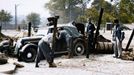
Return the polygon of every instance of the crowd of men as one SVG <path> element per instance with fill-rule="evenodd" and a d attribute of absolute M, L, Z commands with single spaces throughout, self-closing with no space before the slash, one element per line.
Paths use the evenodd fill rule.
<path fill-rule="evenodd" d="M 49 67 L 57 67 L 55 63 L 54 62 L 54 50 L 52 50 L 53 34 L 54 33 L 50 33 L 44 37 L 39 41 L 38 46 L 38 50 L 37 54 L 35 67 L 39 67 L 39 63 L 43 54 L 44 58 L 45 56 L 47 63 L 48 61 Z M 94 31 L 96 30 L 95 26 L 92 22 L 91 17 L 90 19 L 89 17 L 88 22 L 86 27 L 86 29 L 84 24 L 75 22 L 75 21 L 72 22 L 72 26 L 73 24 L 77 29 L 79 33 L 83 34 L 83 36 L 87 35 L 87 43 L 86 47 L 87 45 L 86 54 L 86 58 L 89 58 L 89 54 L 95 50 L 94 41 L 95 41 L 94 38 L 95 38 Z M 123 32 L 120 24 L 118 19 L 115 19 L 113 24 L 114 24 L 113 32 L 112 37 L 112 41 L 115 43 L 113 44 L 114 56 L 112 57 L 117 58 L 121 58 L 122 56 L 122 41 L 123 41 L 125 37 L 125 33 Z M 71 49 L 71 45 L 72 37 L 67 31 L 62 28 L 57 28 L 56 39 L 60 40 L 61 41 L 66 43 L 67 47 L 68 54 L 68 58 L 72 58 L 73 57 L 73 53 Z M 49 18 L 50 23 L 48 23 L 48 26 L 50 26 L 54 24 L 55 19 L 56 19 L 60 18 L 58 17 L 54 18 Z M 13 41 L 9 39 L 10 40 L 6 40 L 0 43 L 1 45 L 8 42 L 13 42 Z M 3 47 L 1 48 L 6 48 L 7 47 Z M 86 31 L 85 33 L 85 28 L 86 30 Z M 0 49 L 2 50 L 4 49 Z M 4 51 L 0 51 L 2 52 Z"/>

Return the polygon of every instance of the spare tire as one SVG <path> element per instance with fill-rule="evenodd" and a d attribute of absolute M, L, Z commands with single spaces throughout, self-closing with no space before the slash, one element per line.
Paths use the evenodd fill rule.
<path fill-rule="evenodd" d="M 96 48 L 95 53 L 99 53 L 108 54 L 113 54 L 114 52 L 113 48 L 113 44 L 110 42 L 99 42 L 96 44 Z"/>
<path fill-rule="evenodd" d="M 5 64 L 8 62 L 8 58 L 7 57 L 4 53 L 0 53 L 0 65 Z"/>

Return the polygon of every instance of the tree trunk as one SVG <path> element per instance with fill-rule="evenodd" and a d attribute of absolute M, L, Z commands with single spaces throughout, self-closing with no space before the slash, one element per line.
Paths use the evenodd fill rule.
<path fill-rule="evenodd" d="M 0 34 L 2 30 L 2 23 L 1 21 L 0 30 Z"/>
<path fill-rule="evenodd" d="M 1 25 L 0 28 L 0 32 L 1 34 L 2 27 Z"/>
<path fill-rule="evenodd" d="M 8 23 L 4 22 L 5 26 L 5 30 L 7 30 L 7 25 L 6 24 Z"/>

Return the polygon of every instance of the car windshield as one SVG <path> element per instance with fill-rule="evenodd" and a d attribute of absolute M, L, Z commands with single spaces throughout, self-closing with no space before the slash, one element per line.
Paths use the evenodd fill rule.
<path fill-rule="evenodd" d="M 68 31 L 68 33 L 72 35 L 72 37 L 79 37 L 80 35 L 80 34 L 75 27 L 64 27 L 64 29 Z"/>

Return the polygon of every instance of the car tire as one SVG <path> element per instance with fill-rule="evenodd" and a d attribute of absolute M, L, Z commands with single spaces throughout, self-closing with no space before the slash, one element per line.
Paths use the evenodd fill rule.
<path fill-rule="evenodd" d="M 28 46 L 24 51 L 22 54 L 22 60 L 26 62 L 34 62 L 35 59 L 37 54 L 37 47 L 33 46 Z"/>
<path fill-rule="evenodd" d="M 73 51 L 74 49 L 73 53 L 74 51 L 74 55 L 79 56 L 84 54 L 85 52 L 85 47 L 83 43 L 81 42 L 77 42 L 74 44 Z"/>

